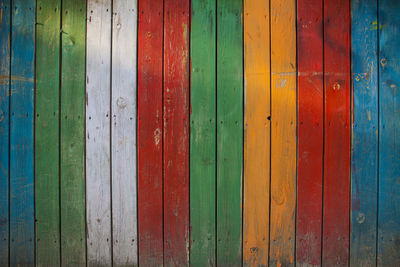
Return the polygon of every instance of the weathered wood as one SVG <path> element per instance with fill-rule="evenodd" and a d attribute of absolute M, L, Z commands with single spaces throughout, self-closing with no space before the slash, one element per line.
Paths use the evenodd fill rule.
<path fill-rule="evenodd" d="M 323 84 L 323 0 L 299 0 L 297 6 L 297 33 L 298 41 L 297 45 L 298 65 L 298 151 L 297 204 L 296 237 L 296 262 L 298 266 L 321 266 L 321 248 L 322 244 L 321 233 L 322 228 L 323 162 L 324 101 Z"/>
<path fill-rule="evenodd" d="M 112 258 L 111 215 L 111 180 L 110 159 L 111 155 L 110 122 L 111 67 L 111 0 L 89 0 L 87 4 L 87 24 L 86 57 L 86 211 L 87 233 L 87 266 L 111 265 Z"/>
<path fill-rule="evenodd" d="M 242 17 L 242 0 L 218 0 L 217 7 L 217 266 L 242 266 L 242 196 L 243 132 L 243 40 Z"/>
<path fill-rule="evenodd" d="M 9 142 L 10 138 L 9 133 L 9 110 L 10 72 L 10 59 L 11 53 L 10 48 L 11 26 L 11 9 L 10 0 L 1 0 L 0 3 L 0 80 L 0 265 L 5 266 L 8 264 L 9 258 Z"/>
<path fill-rule="evenodd" d="M 296 4 L 295 0 L 271 0 L 271 7 L 271 127 L 271 189 L 270 234 L 270 266 L 293 266 L 295 254 L 295 218 L 296 196 L 296 26 Z"/>
<path fill-rule="evenodd" d="M 164 244 L 164 266 L 187 266 L 189 262 L 189 37 L 189 0 L 165 0 L 164 5 L 164 76 L 163 109 L 164 120 L 163 130 L 164 140 L 163 144 L 164 150 Z"/>
<path fill-rule="evenodd" d="M 216 209 L 216 98 L 216 0 L 192 0 L 191 35 L 191 109 L 190 118 L 191 122 L 190 139 L 190 225 L 191 233 L 190 262 L 191 266 L 216 266 L 216 219 L 215 215 Z"/>
<path fill-rule="evenodd" d="M 35 36 L 35 0 L 14 0 L 12 3 L 12 9 L 11 60 L 10 122 L 10 232 L 10 266 L 16 266 L 20 265 L 29 266 L 34 266 L 34 164 L 33 158 L 34 154 L 34 62 Z"/>
<path fill-rule="evenodd" d="M 352 134 L 352 147 L 351 210 L 350 266 L 376 266 L 377 211 L 378 165 L 378 52 L 377 1 L 353 0 L 351 8 L 352 16 L 352 59 L 353 111 Z"/>
<path fill-rule="evenodd" d="M 137 86 L 136 82 L 137 70 L 136 66 L 137 50 L 137 1 L 125 0 L 113 0 L 112 71 L 112 142 L 112 194 L 113 198 L 112 202 L 113 246 L 113 266 L 133 266 L 138 264 L 137 247 L 137 191 L 136 187 L 137 179 L 136 154 L 136 104 Z"/>
<path fill-rule="evenodd" d="M 60 164 L 61 172 L 60 182 L 61 216 L 61 261 L 64 266 L 85 266 L 86 262 L 85 199 L 85 175 L 84 164 L 85 146 L 84 148 L 85 138 L 84 122 L 85 120 L 85 35 L 86 13 L 86 2 L 79 0 L 63 0 L 62 7 L 62 38 L 61 43 L 62 47 L 61 100 L 60 138 L 61 142 L 60 146 L 61 152 Z"/>
<path fill-rule="evenodd" d="M 377 26 L 379 31 L 379 188 L 378 199 L 378 255 L 377 266 L 400 266 L 400 159 L 400 134 L 400 97 L 398 91 L 400 84 L 400 59 L 398 53 L 398 49 L 400 45 L 400 19 L 399 15 L 400 9 L 400 2 L 395 0 L 380 0 Z"/>
<path fill-rule="evenodd" d="M 163 123 L 162 119 L 163 113 L 162 103 L 163 91 L 163 26 L 163 0 L 152 0 L 150 1 L 139 1 L 138 49 L 138 176 L 138 220 L 139 242 L 139 256 L 140 264 L 144 266 L 162 266 L 163 262 L 163 131 Z"/>
<path fill-rule="evenodd" d="M 324 193 L 323 216 L 323 238 L 322 261 L 324 266 L 347 266 L 349 259 L 349 235 L 350 159 L 350 116 L 351 112 L 350 105 L 350 24 L 349 11 L 350 5 L 348 0 L 324 0 L 324 67 L 325 107 L 324 140 L 325 144 L 324 157 Z"/>
<path fill-rule="evenodd" d="M 59 183 L 59 109 L 60 45 L 60 24 L 61 0 L 37 0 L 36 27 L 36 75 L 35 116 L 35 211 L 36 221 L 35 225 L 36 229 L 36 264 L 39 266 L 56 266 L 60 265 L 60 250 Z"/>
<path fill-rule="evenodd" d="M 243 254 L 244 266 L 268 266 L 269 240 L 268 242 L 269 232 L 270 167 L 270 97 L 271 93 L 270 86 L 270 8 L 268 1 L 260 0 L 244 0 L 244 55 L 245 95 L 244 112 L 245 116 L 244 127 L 244 175 L 243 248 Z"/>

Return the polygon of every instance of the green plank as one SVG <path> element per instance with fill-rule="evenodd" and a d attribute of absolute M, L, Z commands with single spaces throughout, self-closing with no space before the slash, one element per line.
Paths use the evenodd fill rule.
<path fill-rule="evenodd" d="M 215 246 L 216 230 L 215 219 L 216 197 L 215 191 L 216 177 L 216 63 L 216 0 L 192 0 L 191 40 L 191 115 L 190 158 L 190 195 L 191 243 L 190 260 L 191 266 L 216 266 Z"/>
<path fill-rule="evenodd" d="M 85 266 L 85 186 L 84 163 L 84 121 L 85 115 L 84 111 L 85 89 L 85 33 L 86 11 L 86 2 L 79 0 L 64 0 L 62 4 L 62 57 L 61 92 L 61 195 L 61 260 L 63 265 L 68 266 Z"/>
<path fill-rule="evenodd" d="M 37 9 L 36 46 L 36 92 L 35 145 L 35 192 L 36 214 L 36 262 L 38 266 L 58 266 L 60 262 L 59 201 L 59 85 L 60 41 L 60 5 L 61 0 L 37 0 Z"/>
<path fill-rule="evenodd" d="M 241 266 L 242 227 L 242 173 L 243 129 L 243 44 L 241 10 L 242 12 L 242 0 L 218 0 L 217 7 L 217 266 Z"/>

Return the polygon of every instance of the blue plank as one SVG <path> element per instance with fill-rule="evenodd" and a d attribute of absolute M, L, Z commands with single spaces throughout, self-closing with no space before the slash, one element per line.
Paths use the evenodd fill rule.
<path fill-rule="evenodd" d="M 352 153 L 352 168 L 351 187 L 352 191 L 351 210 L 351 237 L 350 260 L 351 266 L 376 266 L 377 209 L 378 153 L 378 61 L 377 0 L 352 0 L 352 46 L 353 102 Z"/>
<path fill-rule="evenodd" d="M 10 56 L 10 16 L 11 12 L 10 5 L 10 0 L 0 0 L 0 266 L 4 266 L 8 264 L 8 251 L 9 229 L 9 192 L 8 190 L 9 186 L 9 106 Z"/>
<path fill-rule="evenodd" d="M 11 71 L 11 91 L 10 104 L 11 108 L 10 125 L 10 242 L 10 265 L 30 266 L 34 264 L 34 184 L 33 151 L 33 115 L 34 85 L 34 66 L 35 10 L 35 0 L 12 0 Z"/>
<path fill-rule="evenodd" d="M 379 180 L 378 233 L 378 266 L 400 266 L 400 91 L 400 55 L 399 51 L 400 45 L 400 1 L 396 0 L 379 0 L 379 23 L 378 27 L 379 31 Z"/>

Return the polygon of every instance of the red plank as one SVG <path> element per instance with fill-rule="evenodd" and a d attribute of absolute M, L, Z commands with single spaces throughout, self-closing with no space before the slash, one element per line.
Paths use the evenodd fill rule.
<path fill-rule="evenodd" d="M 298 163 L 297 224 L 296 238 L 297 246 L 296 259 L 298 264 L 302 266 L 321 266 L 321 233 L 323 182 L 323 107 L 324 103 L 323 94 L 323 0 L 299 0 L 297 5 L 298 11 L 298 25 L 297 30 L 298 42 Z"/>
<path fill-rule="evenodd" d="M 139 258 L 140 264 L 144 266 L 162 266 L 163 260 L 163 177 L 162 169 L 163 167 L 162 142 L 162 104 L 163 70 L 163 0 L 151 0 L 147 1 L 139 1 L 138 51 L 138 169 L 139 175 L 138 200 Z"/>
<path fill-rule="evenodd" d="M 350 35 L 349 0 L 324 0 L 324 24 L 325 84 L 325 134 L 324 191 L 323 224 L 323 247 L 322 260 L 324 266 L 347 266 L 349 259 L 349 204 L 350 164 L 350 69 Z"/>
<path fill-rule="evenodd" d="M 189 226 L 189 114 L 188 110 L 189 104 L 189 64 L 188 57 L 189 35 L 189 0 L 164 0 L 164 97 L 163 101 L 164 123 L 164 204 L 164 262 L 165 266 L 188 266 Z"/>

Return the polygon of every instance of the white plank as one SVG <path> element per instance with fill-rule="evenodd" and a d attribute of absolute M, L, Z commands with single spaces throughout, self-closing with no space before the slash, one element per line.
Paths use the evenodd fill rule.
<path fill-rule="evenodd" d="M 130 266 L 137 265 L 137 192 L 136 185 L 137 181 L 136 150 L 136 102 L 137 88 L 136 81 L 137 71 L 136 67 L 137 35 L 137 0 L 113 0 L 113 25 L 112 48 L 112 168 L 112 193 L 113 197 L 112 204 L 113 228 L 113 260 L 114 266 Z"/>
<path fill-rule="evenodd" d="M 110 115 L 111 49 L 111 0 L 88 0 L 87 15 L 87 67 L 86 88 L 87 92 L 86 107 L 86 190 L 87 212 L 87 250 L 88 266 L 111 266 L 112 256 L 111 223 L 111 190 L 110 185 L 111 181 L 110 162 Z"/>

